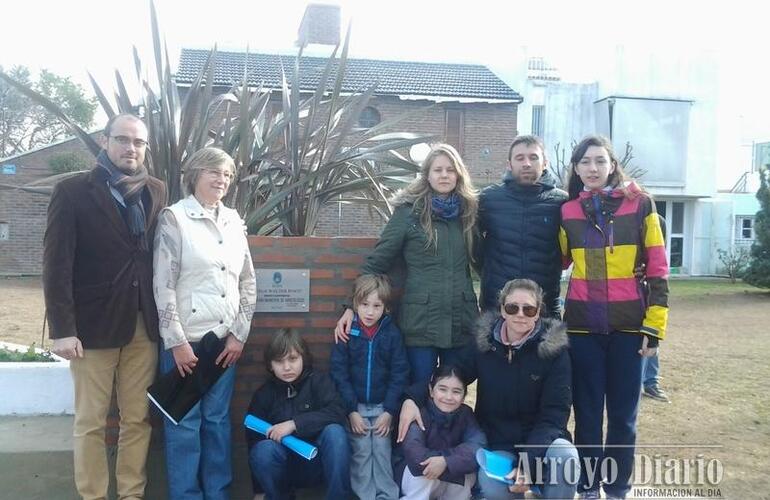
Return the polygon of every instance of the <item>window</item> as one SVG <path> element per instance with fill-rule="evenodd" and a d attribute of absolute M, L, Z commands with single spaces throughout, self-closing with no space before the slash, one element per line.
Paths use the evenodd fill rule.
<path fill-rule="evenodd" d="M 453 146 L 462 156 L 463 152 L 464 132 L 464 114 L 462 110 L 450 108 L 446 110 L 445 137 L 445 142 Z"/>
<path fill-rule="evenodd" d="M 362 110 L 358 120 L 358 126 L 365 129 L 371 128 L 375 126 L 380 123 L 381 119 L 380 113 L 373 106 L 368 106 Z"/>
<path fill-rule="evenodd" d="M 657 199 L 655 203 L 658 215 L 661 217 L 661 227 L 670 267 L 673 273 L 679 273 L 685 266 L 685 215 L 685 202 L 668 201 Z"/>
<path fill-rule="evenodd" d="M 755 240 L 754 227 L 755 218 L 752 216 L 736 216 L 736 233 L 735 238 L 741 240 Z"/>
<path fill-rule="evenodd" d="M 671 202 L 671 219 L 669 225 L 671 234 L 670 241 L 670 250 L 669 255 L 671 268 L 679 268 L 683 266 L 684 254 L 684 202 Z"/>
<path fill-rule="evenodd" d="M 544 133 L 544 111 L 545 105 L 532 105 L 532 113 L 531 134 L 536 136 L 542 138 Z"/>
<path fill-rule="evenodd" d="M 5 222 L 0 222 L 0 241 L 6 241 L 10 239 L 9 236 L 9 224 Z"/>

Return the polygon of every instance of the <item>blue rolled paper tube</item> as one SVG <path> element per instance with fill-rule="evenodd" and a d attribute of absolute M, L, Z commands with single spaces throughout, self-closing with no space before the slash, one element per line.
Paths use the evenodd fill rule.
<path fill-rule="evenodd" d="M 289 435 L 282 438 L 281 443 L 289 449 L 307 460 L 311 460 L 317 455 L 318 451 L 315 446 L 292 435 Z M 253 415 L 247 414 L 244 421 L 244 425 L 248 428 L 266 437 L 268 429 L 273 425 Z"/>
<path fill-rule="evenodd" d="M 476 460 L 481 470 L 489 477 L 493 479 L 510 485 L 515 483 L 505 477 L 512 472 L 516 466 L 517 462 L 516 458 L 512 458 L 493 451 L 487 450 L 483 448 L 479 448 L 476 453 Z"/>

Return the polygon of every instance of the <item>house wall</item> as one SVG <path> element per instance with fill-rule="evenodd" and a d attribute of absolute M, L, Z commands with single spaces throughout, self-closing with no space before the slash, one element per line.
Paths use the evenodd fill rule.
<path fill-rule="evenodd" d="M 686 185 L 680 190 L 668 190 L 665 194 L 677 194 L 685 196 L 713 196 L 717 188 L 716 166 L 718 129 L 717 108 L 717 98 L 719 94 L 719 83 L 717 62 L 714 54 L 708 51 L 693 51 L 684 56 L 675 52 L 656 52 L 652 55 L 647 48 L 636 49 L 620 48 L 615 50 L 614 67 L 600 85 L 600 96 L 625 95 L 675 99 L 685 99 L 694 101 L 690 110 L 687 152 Z"/>
<path fill-rule="evenodd" d="M 8 241 L 0 240 L 0 275 L 40 274 L 42 270 L 43 240 L 46 225 L 49 196 L 16 190 L 0 188 L 0 223 L 8 223 Z M 52 174 L 48 162 L 52 157 L 65 152 L 79 152 L 85 158 L 93 158 L 90 152 L 78 139 L 72 139 L 10 159 L 0 161 L 0 183 L 16 186 L 39 180 Z M 12 175 L 2 174 L 2 165 L 15 164 L 16 174 Z"/>
<path fill-rule="evenodd" d="M 736 217 L 754 215 L 759 209 L 759 203 L 754 194 L 746 193 L 719 193 L 713 197 L 701 199 L 692 202 L 692 237 L 691 246 L 692 252 L 691 269 L 687 274 L 698 275 L 711 275 L 723 273 L 723 265 L 719 259 L 719 250 L 729 250 L 737 246 L 750 247 L 750 242 L 745 240 L 736 241 Z"/>
<path fill-rule="evenodd" d="M 688 53 L 686 57 L 672 52 L 652 53 L 646 48 L 634 49 L 619 47 L 601 57 L 597 57 L 596 80 L 590 83 L 572 83 L 560 81 L 527 80 L 522 72 L 504 79 L 510 85 L 521 90 L 524 100 L 519 109 L 521 133 L 531 132 L 531 106 L 545 105 L 545 131 L 543 137 L 551 163 L 558 159 L 553 149 L 558 145 L 561 153 L 560 158 L 568 163 L 572 141 L 578 141 L 587 134 L 609 132 L 606 98 L 616 96 L 640 98 L 624 102 L 627 114 L 622 117 L 631 133 L 635 127 L 654 131 L 654 113 L 628 113 L 629 105 L 644 108 L 644 98 L 656 99 L 654 106 L 670 107 L 670 115 L 682 124 L 682 138 L 673 145 L 677 154 L 669 154 L 671 148 L 661 151 L 660 142 L 648 138 L 655 134 L 630 135 L 628 139 L 634 147 L 632 165 L 650 169 L 650 175 L 640 180 L 658 200 L 683 202 L 685 206 L 685 237 L 683 274 L 714 274 L 717 266 L 716 249 L 730 243 L 730 229 L 724 225 L 734 218 L 731 204 L 713 203 L 709 200 L 717 193 L 717 151 L 719 134 L 717 114 L 717 99 L 719 88 L 716 59 L 711 52 Z M 666 181 L 668 170 L 682 168 L 682 175 L 668 176 L 682 178 L 683 182 Z M 624 151 L 625 140 L 615 142 L 616 153 L 622 155 Z M 664 165 L 673 155 L 678 157 L 674 164 Z M 622 112 L 624 106 L 618 106 L 614 112 Z M 647 120 L 647 123 L 634 123 L 634 120 Z"/>
<path fill-rule="evenodd" d="M 451 107 L 463 110 L 463 138 L 460 152 L 477 187 L 499 181 L 506 165 L 508 147 L 517 130 L 517 104 L 467 103 L 443 103 L 435 105 L 430 101 L 418 100 L 402 100 L 395 97 L 377 97 L 369 103 L 378 110 L 383 121 L 424 108 L 423 113 L 419 111 L 393 126 L 391 131 L 411 132 L 436 136 L 436 141 L 445 140 L 446 108 Z M 386 220 L 375 213 L 371 216 L 367 207 L 346 205 L 337 203 L 324 208 L 315 233 L 319 236 L 378 236 Z M 402 153 L 408 156 L 408 150 Z"/>

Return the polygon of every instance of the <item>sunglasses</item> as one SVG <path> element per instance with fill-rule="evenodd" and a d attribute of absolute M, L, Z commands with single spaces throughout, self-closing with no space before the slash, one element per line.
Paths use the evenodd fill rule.
<path fill-rule="evenodd" d="M 520 309 L 525 316 L 530 318 L 535 317 L 538 313 L 538 307 L 530 305 L 521 305 L 513 303 L 506 303 L 503 307 L 506 313 L 510 315 L 516 315 L 519 313 Z"/>

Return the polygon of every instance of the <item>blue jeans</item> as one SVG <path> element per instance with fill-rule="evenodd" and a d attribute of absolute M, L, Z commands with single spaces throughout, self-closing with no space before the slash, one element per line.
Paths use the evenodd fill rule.
<path fill-rule="evenodd" d="M 651 357 L 644 357 L 642 361 L 642 381 L 643 387 L 652 387 L 658 383 L 659 365 L 659 354 L 656 353 L 656 355 Z"/>
<path fill-rule="evenodd" d="M 565 439 L 560 438 L 553 441 L 546 451 L 545 458 L 543 462 L 545 477 L 540 478 L 539 484 L 535 483 L 531 488 L 540 498 L 551 499 L 565 499 L 574 497 L 579 470 L 578 453 L 574 445 Z M 489 478 L 483 471 L 479 469 L 478 476 L 479 494 L 487 500 L 506 500 L 514 498 L 524 498 L 523 494 L 516 494 L 509 492 L 507 484 L 497 480 Z M 500 454 L 513 457 L 513 453 L 503 450 L 498 450 Z M 532 474 L 536 474 L 536 470 L 532 470 Z"/>
<path fill-rule="evenodd" d="M 347 500 L 350 495 L 350 453 L 347 432 L 340 424 L 328 424 L 317 438 L 318 455 L 309 461 L 294 453 L 281 444 L 266 438 L 253 445 L 249 452 L 249 464 L 253 478 L 262 488 L 265 494 L 265 500 L 290 500 L 294 488 L 307 487 L 325 483 L 327 489 L 325 497 L 329 500 Z"/>
<path fill-rule="evenodd" d="M 431 347 L 407 347 L 406 349 L 411 371 L 411 379 L 410 384 L 417 382 L 423 382 L 427 385 L 433 372 L 436 367 L 439 360 L 441 364 L 455 364 L 458 358 L 466 347 L 448 348 L 444 349 Z"/>
<path fill-rule="evenodd" d="M 229 408 L 235 380 L 235 365 L 227 369 L 216 383 L 177 425 L 164 418 L 165 457 L 166 461 L 169 498 L 176 500 L 227 500 L 229 496 L 229 488 L 232 481 L 231 458 L 231 429 Z M 162 350 L 160 357 L 160 369 L 163 374 L 176 368 L 171 350 Z"/>
<path fill-rule="evenodd" d="M 630 480 L 633 469 L 636 434 L 636 425 L 640 396 L 642 356 L 637 352 L 641 348 L 642 336 L 638 334 L 614 332 L 608 334 L 570 334 L 570 350 L 573 374 L 573 404 L 575 416 L 575 443 L 578 447 L 581 460 L 581 478 L 579 492 L 599 489 L 602 481 L 605 494 L 623 499 L 631 487 Z M 612 465 L 616 473 L 614 481 L 608 482 L 599 471 L 612 472 Z M 608 421 L 606 439 L 603 439 L 603 420 L 605 401 Z M 588 477 L 588 469 L 595 471 L 592 477 Z"/>

